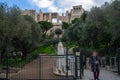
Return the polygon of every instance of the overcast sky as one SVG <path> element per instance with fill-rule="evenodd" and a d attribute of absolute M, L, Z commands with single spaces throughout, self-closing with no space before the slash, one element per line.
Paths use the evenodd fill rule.
<path fill-rule="evenodd" d="M 7 6 L 11 6 L 16 5 L 22 9 L 33 9 L 37 10 L 37 12 L 41 9 L 45 12 L 49 12 L 47 11 L 52 12 L 64 13 L 66 10 L 70 10 L 72 7 L 73 6 L 78 5 L 82 5 L 85 10 L 91 10 L 89 9 L 93 6 L 100 6 L 105 2 L 109 2 L 113 0 L 0 0 L 0 2 L 5 2 L 9 5 Z"/>

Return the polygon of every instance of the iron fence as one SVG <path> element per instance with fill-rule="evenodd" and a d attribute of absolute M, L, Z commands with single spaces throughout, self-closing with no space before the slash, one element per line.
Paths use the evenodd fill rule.
<path fill-rule="evenodd" d="M 41 80 L 48 80 L 48 79 L 51 79 L 51 80 L 74 80 L 74 78 L 73 78 L 73 74 L 70 73 L 70 71 L 68 71 L 73 69 L 73 65 L 70 64 L 70 62 L 68 61 L 68 64 L 66 64 L 65 62 L 66 62 L 66 57 L 64 55 L 53 55 L 51 56 L 51 55 L 48 56 L 48 55 L 42 55 L 42 56 L 40 56 L 40 60 L 41 62 L 40 62 L 41 63 L 40 66 L 42 67 L 40 68 L 41 70 L 40 70 L 40 78 Z M 63 63 L 65 63 L 66 65 L 63 65 L 62 69 L 65 71 L 63 75 L 62 72 L 58 72 L 59 70 L 57 70 L 57 60 L 59 60 L 62 61 Z M 67 67 L 67 65 L 69 66 L 69 69 L 66 68 Z M 64 59 L 64 61 L 63 60 Z M 67 72 L 69 72 L 67 73 Z M 58 64 L 59 65 L 59 64 Z M 71 74 L 71 75 L 70 74 Z"/>

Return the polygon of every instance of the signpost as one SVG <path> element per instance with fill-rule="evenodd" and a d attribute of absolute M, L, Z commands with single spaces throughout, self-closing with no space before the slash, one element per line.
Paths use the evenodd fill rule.
<path fill-rule="evenodd" d="M 82 79 L 83 69 L 83 55 L 80 51 L 78 47 L 77 48 L 73 48 L 73 50 L 75 58 L 75 69 L 74 78 L 77 79 L 79 78 Z"/>

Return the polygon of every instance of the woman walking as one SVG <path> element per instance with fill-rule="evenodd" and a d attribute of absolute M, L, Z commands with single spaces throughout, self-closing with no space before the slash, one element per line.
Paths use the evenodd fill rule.
<path fill-rule="evenodd" d="M 94 80 L 99 80 L 100 69 L 100 65 L 101 65 L 100 59 L 97 52 L 95 51 L 94 51 L 92 56 L 90 58 L 91 71 L 93 72 Z"/>

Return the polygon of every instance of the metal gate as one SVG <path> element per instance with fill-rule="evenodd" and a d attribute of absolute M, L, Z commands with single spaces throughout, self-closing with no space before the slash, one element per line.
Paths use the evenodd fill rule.
<path fill-rule="evenodd" d="M 17 69 L 19 69 L 18 72 L 14 73 L 13 74 L 9 73 L 9 79 L 12 80 L 40 80 L 40 57 L 38 57 L 38 58 L 34 60 L 29 62 L 27 60 L 28 63 L 24 65 L 20 65 L 22 66 Z"/>
<path fill-rule="evenodd" d="M 5 78 L 9 79 L 10 80 L 50 80 L 48 79 L 53 80 L 73 80 L 77 79 L 76 74 L 77 72 L 78 73 L 80 63 L 79 60 L 81 59 L 79 59 L 76 64 L 75 57 L 75 55 L 71 54 L 73 55 L 68 54 L 70 55 L 39 55 L 38 58 L 32 61 L 23 61 L 28 63 L 25 63 L 25 65 L 20 64 L 19 67 L 11 67 L 10 68 L 9 63 L 7 67 L 6 73 L 8 76 L 7 78 L 5 74 L 4 76 L 4 73 L 2 73 L 0 74 L 0 78 L 4 77 Z M 10 58 L 8 58 L 8 64 L 10 60 Z M 57 62 L 61 61 L 60 62 L 60 63 Z M 80 73 L 79 75 L 77 74 L 79 77 Z M 79 65 L 76 65 L 77 64 Z"/>
<path fill-rule="evenodd" d="M 69 61 L 70 57 L 69 56 L 68 63 L 67 65 L 66 62 L 66 56 L 64 55 L 41 55 L 40 58 L 40 64 L 41 62 L 40 67 L 40 80 L 49 80 L 47 79 L 56 80 L 75 80 L 73 78 L 73 74 L 69 73 L 72 71 L 69 71 L 73 69 L 73 65 L 70 64 L 74 64 Z M 57 60 L 62 61 L 62 63 L 65 63 L 65 65 L 63 64 L 61 69 L 64 71 L 64 75 L 62 72 L 58 73 L 60 71 L 58 70 L 57 69 Z M 69 67 L 69 68 L 66 67 L 70 66 Z"/>
<path fill-rule="evenodd" d="M 15 59 L 9 57 L 8 59 L 7 57 L 7 62 L 8 64 L 4 66 L 2 66 L 2 70 L 0 76 L 0 80 L 40 80 L 40 58 L 38 55 L 38 58 L 34 60 L 32 60 L 32 61 L 28 59 L 23 61 L 24 63 L 24 65 L 21 61 L 21 64 L 20 62 L 18 66 L 17 62 L 18 64 L 18 60 L 16 63 Z M 11 58 L 13 62 L 10 64 L 10 62 Z M 11 65 L 12 63 L 12 67 Z"/>

